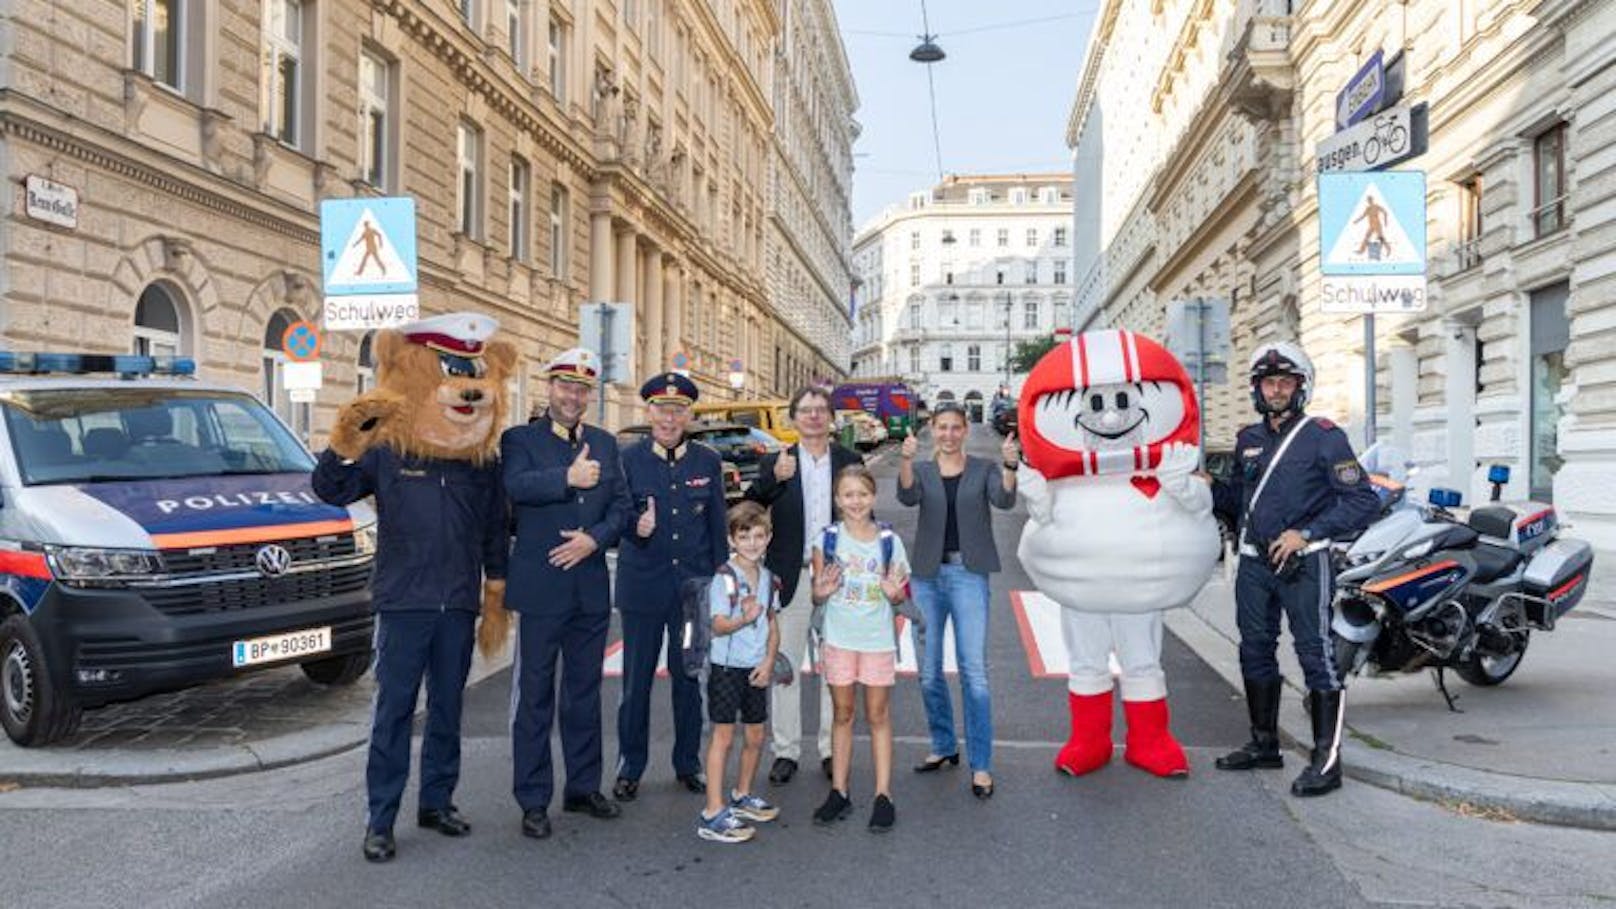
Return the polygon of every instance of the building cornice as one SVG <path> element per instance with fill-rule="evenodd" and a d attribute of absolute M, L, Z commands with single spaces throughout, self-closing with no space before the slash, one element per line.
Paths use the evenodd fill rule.
<path fill-rule="evenodd" d="M 1210 240 L 1219 234 L 1257 199 L 1260 183 L 1255 171 L 1244 174 L 1223 198 L 1209 208 L 1211 216 L 1203 219 L 1197 227 L 1157 268 L 1146 284 L 1156 294 L 1174 284 L 1178 273 L 1202 253 Z"/>
<path fill-rule="evenodd" d="M 1104 58 L 1124 0 L 1106 0 L 1095 20 L 1072 108 L 1068 119 L 1066 140 L 1068 148 L 1075 148 L 1093 99 Z"/>
<path fill-rule="evenodd" d="M 59 125 L 47 121 L 60 118 L 55 111 L 12 89 L 0 89 L 0 133 L 56 152 L 159 191 L 165 197 L 186 202 L 304 243 L 319 243 L 318 214 L 246 188 L 230 180 L 78 120 Z"/>

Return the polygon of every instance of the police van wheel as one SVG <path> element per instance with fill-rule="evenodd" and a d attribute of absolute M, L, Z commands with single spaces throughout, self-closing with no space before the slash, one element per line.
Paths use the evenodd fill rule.
<path fill-rule="evenodd" d="M 17 744 L 30 747 L 48 745 L 72 734 L 78 727 L 83 712 L 51 683 L 45 665 L 43 651 L 32 627 L 23 616 L 13 615 L 0 624 L 0 722 L 9 737 Z"/>
<path fill-rule="evenodd" d="M 312 681 L 318 684 L 330 686 L 345 686 L 355 682 L 364 675 L 371 662 L 371 652 L 367 650 L 362 652 L 306 662 L 300 664 L 304 674 Z"/>

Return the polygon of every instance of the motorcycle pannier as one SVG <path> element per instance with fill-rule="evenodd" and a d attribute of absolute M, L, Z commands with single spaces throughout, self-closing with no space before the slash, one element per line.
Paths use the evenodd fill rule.
<path fill-rule="evenodd" d="M 1551 610 L 1547 616 L 1543 615 L 1544 607 L 1536 603 L 1527 603 L 1527 618 L 1535 625 L 1550 625 L 1580 602 L 1588 587 L 1592 560 L 1592 549 L 1586 541 L 1561 538 L 1553 541 L 1532 556 L 1525 569 L 1523 581 L 1524 593 L 1548 601 Z"/>

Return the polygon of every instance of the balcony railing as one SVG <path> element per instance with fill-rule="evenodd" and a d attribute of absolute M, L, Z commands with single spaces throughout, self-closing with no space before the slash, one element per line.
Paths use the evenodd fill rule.
<path fill-rule="evenodd" d="M 1479 266 L 1482 262 L 1481 241 L 1479 237 L 1455 245 L 1453 251 L 1455 270 L 1455 274 L 1466 272 Z"/>
<path fill-rule="evenodd" d="M 1569 223 L 1565 208 L 1569 195 L 1562 194 L 1532 210 L 1529 214 L 1534 230 L 1534 238 L 1541 238 L 1565 228 Z"/>

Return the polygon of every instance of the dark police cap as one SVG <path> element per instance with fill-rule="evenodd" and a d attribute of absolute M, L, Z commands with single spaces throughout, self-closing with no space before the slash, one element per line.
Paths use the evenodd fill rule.
<path fill-rule="evenodd" d="M 669 372 L 655 375 L 640 388 L 640 397 L 649 404 L 671 404 L 692 405 L 699 397 L 699 389 L 691 379 L 677 372 Z"/>

